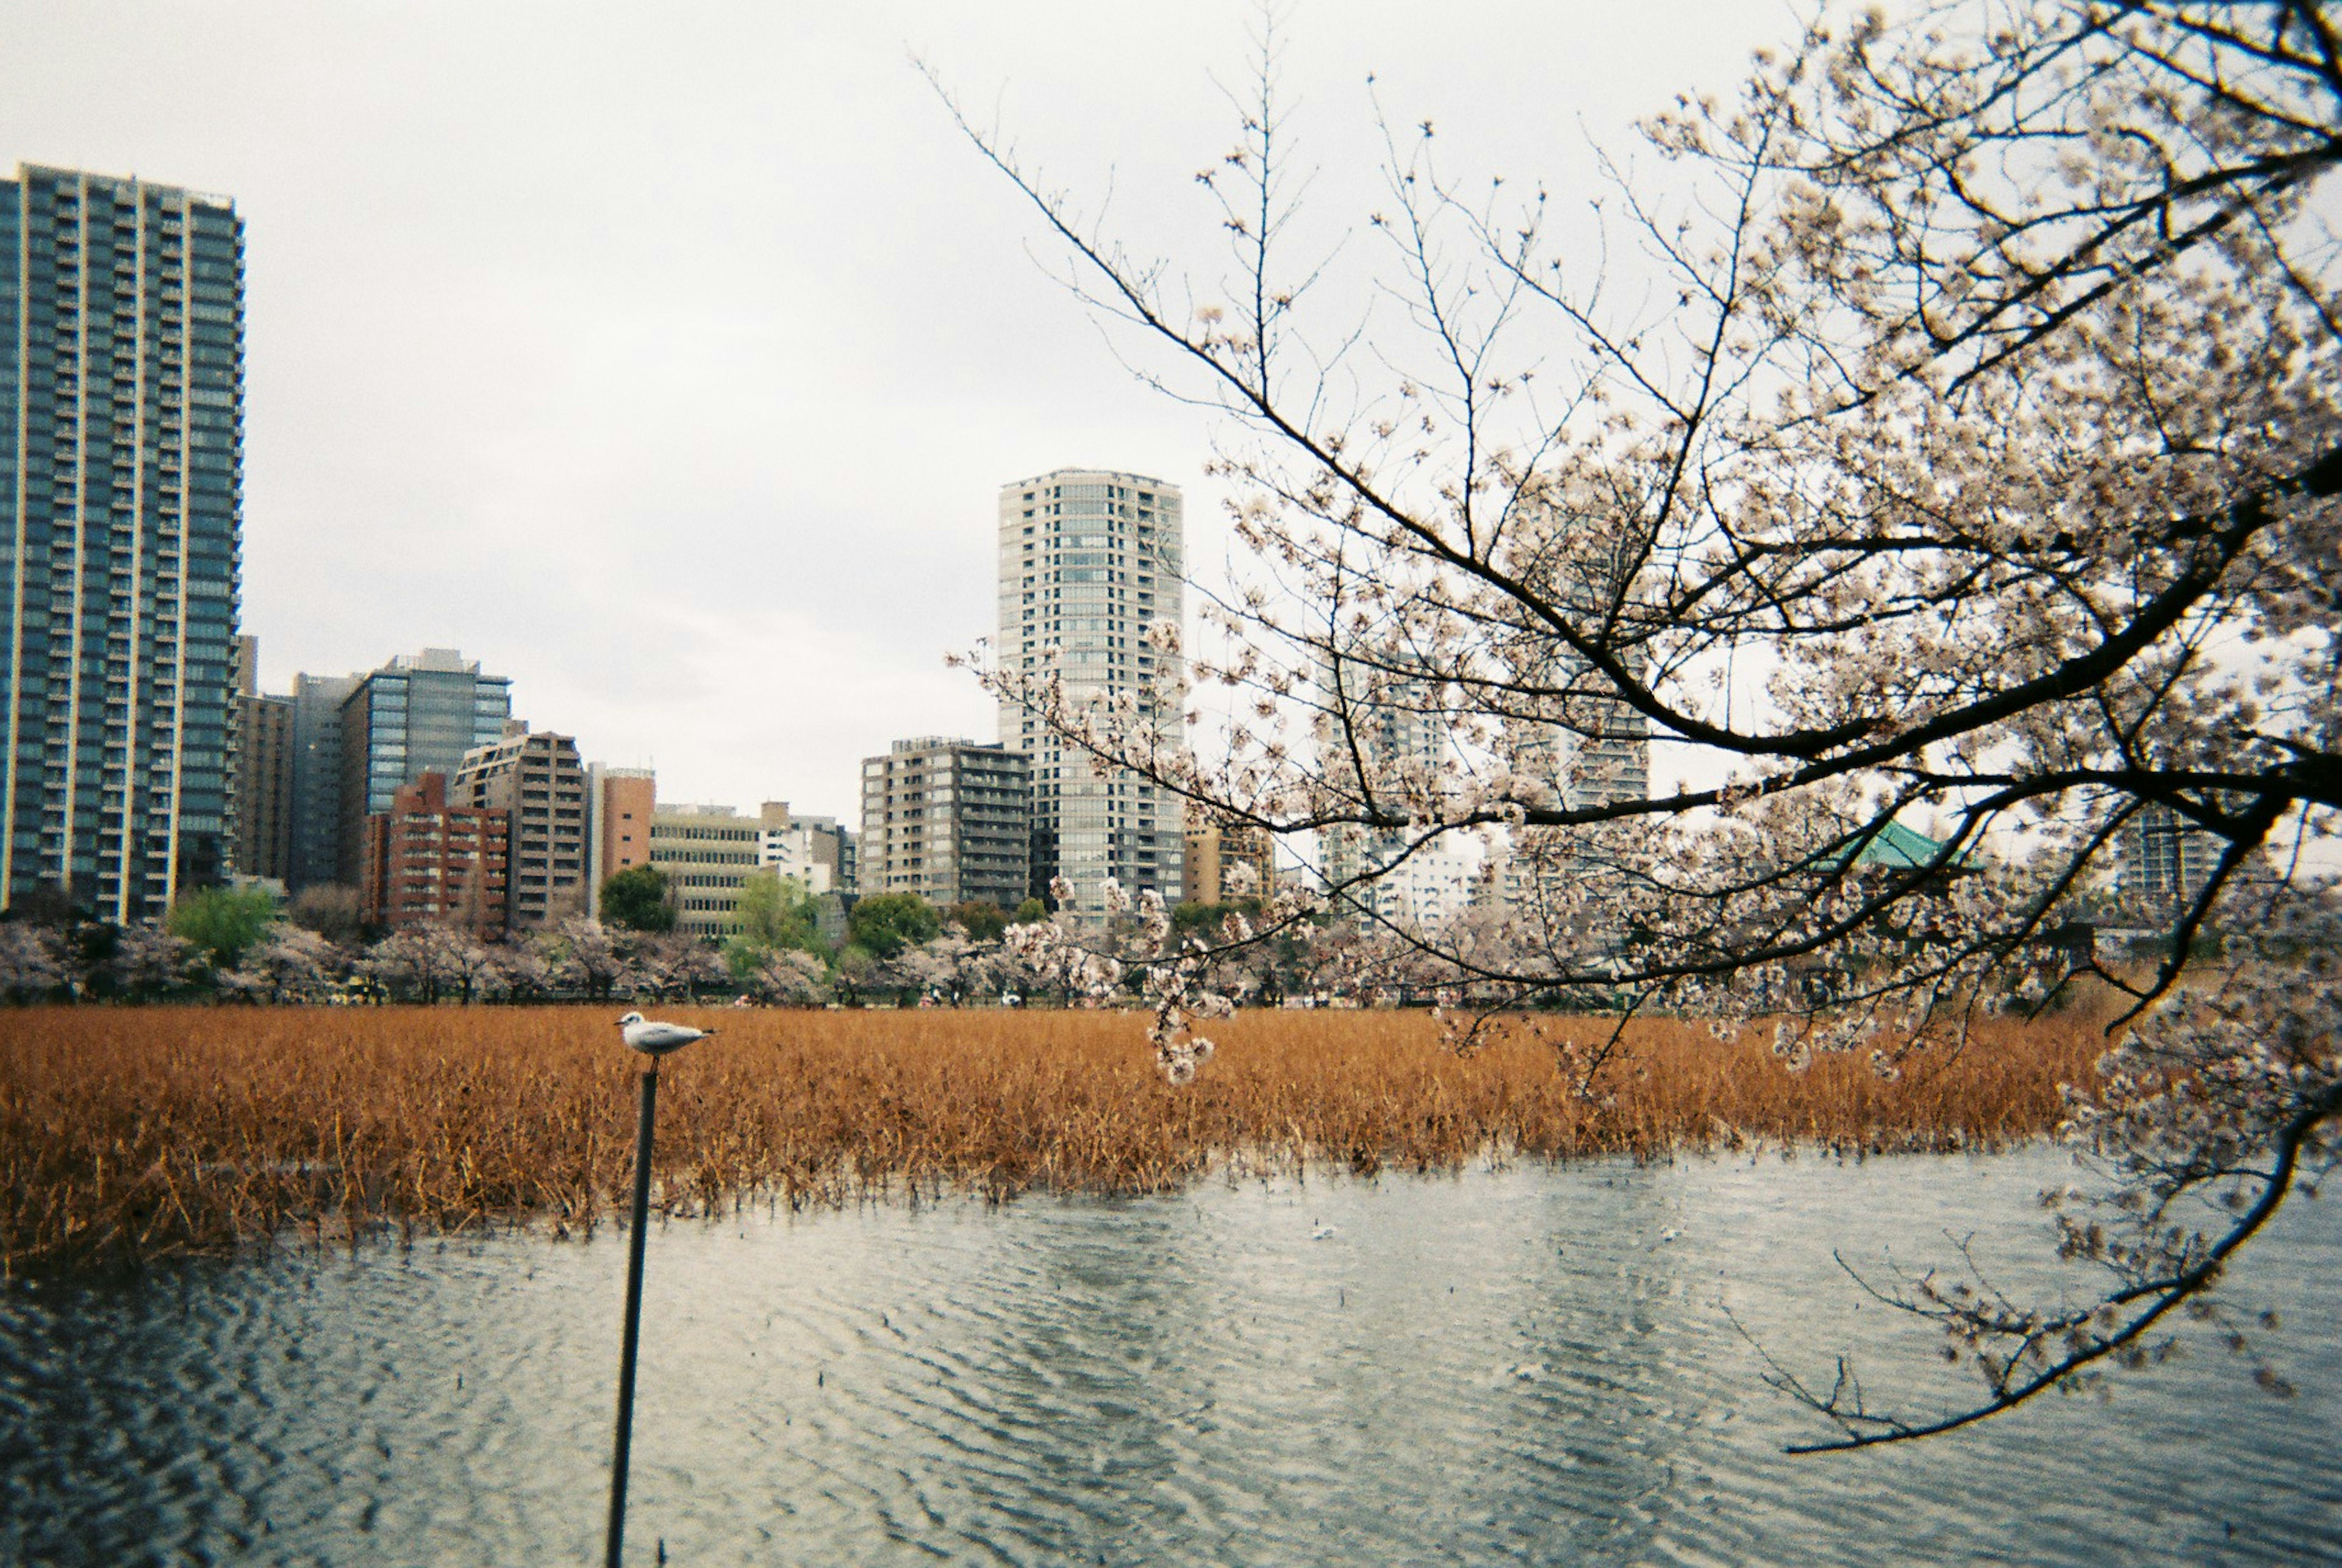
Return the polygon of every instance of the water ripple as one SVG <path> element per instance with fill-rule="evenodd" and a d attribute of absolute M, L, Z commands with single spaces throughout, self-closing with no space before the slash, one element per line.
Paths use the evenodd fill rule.
<path fill-rule="evenodd" d="M 1207 1186 L 1176 1199 L 920 1207 L 664 1226 L 653 1238 L 630 1539 L 678 1563 L 1560 1563 L 2290 1562 L 2342 1560 L 2342 1334 L 2324 1300 L 2342 1248 L 2324 1204 L 2299 1203 L 2229 1288 L 2287 1319 L 2272 1347 L 2302 1396 L 2270 1401 L 2208 1343 L 2100 1404 L 2061 1401 L 1918 1449 L 1791 1460 L 1778 1448 L 1801 1429 L 1724 1319 L 1725 1303 L 1777 1353 L 1813 1365 L 1847 1345 L 1925 1381 L 1926 1334 L 1861 1303 L 1830 1257 L 1921 1259 L 1950 1226 L 2015 1259 L 2037 1240 L 2023 1200 L 2066 1172 L 2038 1153 L 1991 1158 L 1525 1168 L 1453 1178 Z M 134 1280 L 0 1296 L 0 1560 L 39 1563 L 579 1562 L 597 1550 L 622 1246 L 609 1234 L 591 1244 L 523 1238 L 157 1271 Z"/>

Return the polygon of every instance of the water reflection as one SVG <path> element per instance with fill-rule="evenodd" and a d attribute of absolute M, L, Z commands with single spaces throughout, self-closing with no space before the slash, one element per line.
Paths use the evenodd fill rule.
<path fill-rule="evenodd" d="M 2342 1335 L 2324 1301 L 2342 1252 L 2327 1204 L 2302 1203 L 2232 1288 L 2287 1321 L 2276 1349 L 2301 1397 L 2270 1401 L 2210 1345 L 2098 1405 L 2066 1400 L 1917 1450 L 1794 1460 L 1777 1451 L 1800 1428 L 1723 1318 L 1723 1300 L 1778 1353 L 1815 1363 L 1846 1343 L 1911 1378 L 1928 1378 L 1925 1332 L 1861 1306 L 1830 1256 L 1943 1255 L 1949 1226 L 1989 1256 L 2030 1257 L 2038 1236 L 2024 1199 L 2066 1172 L 2048 1156 L 1518 1169 L 1453 1178 L 1205 1186 L 1176 1200 L 966 1205 L 667 1226 L 653 1240 L 630 1541 L 678 1563 L 1910 1562 L 2287 1562 L 2342 1557 Z M 581 1562 L 596 1551 L 622 1250 L 609 1233 L 591 1245 L 515 1239 L 160 1272 L 136 1281 L 0 1297 L 0 1560 L 57 1563 Z"/>

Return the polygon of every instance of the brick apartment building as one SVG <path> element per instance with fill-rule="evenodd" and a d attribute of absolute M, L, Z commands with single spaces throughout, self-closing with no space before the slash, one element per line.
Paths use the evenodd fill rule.
<path fill-rule="evenodd" d="M 507 928 L 508 814 L 501 809 L 450 805 L 445 775 L 426 771 L 417 782 L 396 790 L 391 811 L 371 814 L 365 821 L 361 891 L 363 918 L 369 924 L 391 931 L 437 924 L 456 925 L 483 941 L 499 940 Z"/>

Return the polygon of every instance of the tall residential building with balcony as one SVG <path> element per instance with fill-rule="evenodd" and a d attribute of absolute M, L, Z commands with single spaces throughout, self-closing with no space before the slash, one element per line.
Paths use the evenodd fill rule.
<path fill-rule="evenodd" d="M 2168 914 L 2198 898 L 2225 851 L 2225 842 L 2159 803 L 2142 805 L 2123 826 L 2119 841 L 2121 854 L 2120 889 L 2126 897 L 2152 914 Z"/>
<path fill-rule="evenodd" d="M 502 740 L 467 751 L 447 790 L 451 804 L 475 809 L 495 808 L 505 812 L 508 825 L 506 876 L 508 931 L 529 931 L 587 911 L 587 775 L 573 737 L 546 732 L 531 733 L 522 721 L 510 721 Z"/>
<path fill-rule="evenodd" d="M 426 648 L 417 655 L 397 657 L 357 680 L 339 708 L 338 831 L 340 848 L 337 881 L 357 884 L 367 817 L 388 810 L 396 791 L 431 771 L 452 778 L 471 749 L 498 742 L 512 714 L 508 679 L 483 674 L 477 662 L 467 662 L 455 650 Z"/>
<path fill-rule="evenodd" d="M 1027 680 L 1057 677 L 1069 707 L 1084 711 L 1127 701 L 1167 747 L 1180 740 L 1185 668 L 1155 650 L 1146 633 L 1158 621 L 1184 626 L 1184 516 L 1179 489 L 1156 479 L 1121 472 L 1064 469 L 1004 486 L 998 500 L 997 664 L 1004 673 Z M 1102 917 L 1109 880 L 1131 893 L 1151 888 L 1175 904 L 1182 896 L 1184 805 L 1150 783 L 1119 770 L 1105 780 L 1094 777 L 1086 753 L 1065 744 L 1026 707 L 1005 701 L 999 710 L 999 742 L 1031 759 L 1034 795 L 1028 890 L 1043 895 L 1059 875 L 1071 884 L 1074 908 L 1087 918 Z M 879 851 L 866 833 L 863 854 L 874 863 Z M 866 868 L 864 891 L 882 891 Z"/>
<path fill-rule="evenodd" d="M 1572 810 L 1648 800 L 1650 767 L 1650 730 L 1647 717 L 1611 693 L 1616 688 L 1582 661 L 1558 657 L 1541 676 L 1556 691 L 1570 694 L 1556 700 L 1561 714 L 1521 749 L 1523 766 L 1550 776 L 1563 803 Z"/>
<path fill-rule="evenodd" d="M 1515 672 L 1514 695 L 1541 722 L 1523 722 L 1516 732 L 1515 768 L 1549 779 L 1566 807 L 1581 810 L 1648 799 L 1650 728 L 1647 717 L 1625 701 L 1618 683 L 1546 626 L 1524 626 L 1508 640 L 1506 654 Z M 1549 530 L 1557 545 L 1534 569 L 1533 585 L 1586 640 L 1602 644 L 1631 680 L 1647 680 L 1647 639 L 1662 629 L 1638 573 L 1645 555 L 1633 531 L 1609 532 L 1565 521 L 1531 486 L 1517 502 L 1527 525 Z"/>
<path fill-rule="evenodd" d="M 235 732 L 240 716 L 233 674 L 240 589 L 244 228 L 230 199 L 129 179 L 24 165 L 0 189 L 0 907 L 41 887 L 62 892 L 75 906 L 118 924 L 163 914 L 183 889 L 216 883 L 231 870 Z"/>
<path fill-rule="evenodd" d="M 395 931 L 435 924 L 456 927 L 483 941 L 497 941 L 505 932 L 507 818 L 502 810 L 467 808 L 448 803 L 446 777 L 435 771 L 394 792 L 389 810 L 369 815 L 363 825 L 359 886 L 363 918 L 370 924 Z"/>
<path fill-rule="evenodd" d="M 1026 854 L 1034 835 L 1030 758 L 998 744 L 980 744 L 966 739 L 929 736 L 895 742 L 886 755 L 866 759 L 863 764 L 863 827 L 858 854 L 859 892 L 865 895 L 909 892 L 941 908 L 965 902 L 987 902 L 1012 910 L 1026 898 L 1031 882 Z"/>
<path fill-rule="evenodd" d="M 671 899 L 676 910 L 676 930 L 705 937 L 723 936 L 736 929 L 736 910 L 742 884 L 760 869 L 763 836 L 766 830 L 786 825 L 788 809 L 783 803 L 766 803 L 754 817 L 723 805 L 673 804 L 656 808 L 650 825 L 650 862 L 667 877 Z"/>
<path fill-rule="evenodd" d="M 1311 694 L 1317 710 L 1316 740 L 1326 779 L 1363 806 L 1396 809 L 1405 798 L 1403 780 L 1437 769 L 1447 755 L 1447 729 L 1434 682 L 1408 672 L 1394 651 L 1361 646 L 1354 656 L 1328 652 L 1318 658 Z M 1357 823 L 1336 823 L 1318 832 L 1319 879 L 1327 889 L 1346 889 L 1394 864 L 1409 843 L 1404 831 Z M 1372 908 L 1374 888 L 1364 884 L 1353 897 Z"/>

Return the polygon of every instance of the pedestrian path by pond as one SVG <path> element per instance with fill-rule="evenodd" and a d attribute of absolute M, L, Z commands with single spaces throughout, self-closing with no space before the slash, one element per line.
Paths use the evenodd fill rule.
<path fill-rule="evenodd" d="M 1897 1450 L 1795 1459 L 1780 1446 L 1816 1429 L 1767 1388 L 1724 1303 L 1780 1359 L 1824 1376 L 1837 1351 L 1857 1349 L 1874 1391 L 1957 1393 L 1930 1333 L 1867 1303 L 1833 1262 L 1950 1260 L 1949 1232 L 2019 1273 L 2047 1252 L 2034 1193 L 2073 1174 L 2058 1154 L 1529 1166 L 1451 1177 L 1206 1184 L 1175 1199 L 946 1204 L 668 1223 L 652 1234 L 628 1558 L 677 1563 L 2287 1563 L 2342 1561 L 2341 1211 L 2329 1200 L 2297 1203 L 2230 1284 L 2239 1305 L 2280 1314 L 2265 1345 L 2298 1394 L 2272 1399 L 2203 1331 L 2182 1330 L 2182 1359 L 2117 1383 L 2113 1400 L 2055 1399 L 1959 1435 Z M 609 1228 L 588 1244 L 516 1236 L 154 1271 L 135 1280 L 0 1293 L 0 1563 L 572 1563 L 598 1559 L 624 1244 Z"/>

